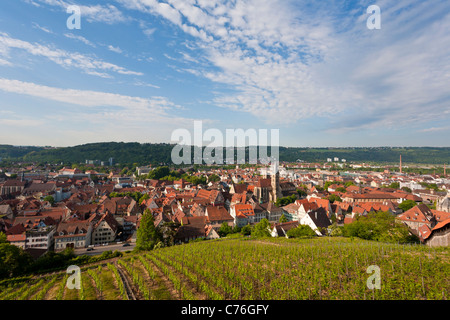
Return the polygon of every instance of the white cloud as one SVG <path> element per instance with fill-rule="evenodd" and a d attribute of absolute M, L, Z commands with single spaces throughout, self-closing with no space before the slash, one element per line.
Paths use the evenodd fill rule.
<path fill-rule="evenodd" d="M 87 45 L 92 47 L 96 47 L 96 45 L 84 37 L 79 35 L 76 35 L 72 33 L 65 33 L 64 36 L 68 38 L 77 40 L 82 42 Z"/>
<path fill-rule="evenodd" d="M 7 55 L 11 49 L 21 49 L 34 56 L 44 57 L 65 68 L 72 68 L 79 69 L 88 74 L 104 77 L 112 77 L 108 72 L 112 72 L 124 75 L 133 75 L 140 76 L 144 74 L 140 72 L 131 71 L 117 65 L 89 56 L 74 52 L 68 52 L 60 49 L 56 49 L 36 43 L 32 43 L 18 39 L 12 38 L 7 34 L 0 32 L 0 54 Z"/>
<path fill-rule="evenodd" d="M 118 48 L 120 47 L 115 47 L 111 45 L 108 45 L 108 49 L 113 52 L 118 53 L 119 53 L 119 54 L 123 52 L 122 49 Z"/>
<path fill-rule="evenodd" d="M 154 0 L 116 0 L 126 7 L 164 18 L 195 38 L 189 45 L 203 53 L 203 57 L 209 61 L 211 67 L 193 66 L 192 73 L 235 89 L 235 93 L 219 94 L 213 101 L 216 105 L 249 113 L 273 123 L 295 123 L 302 119 L 318 116 L 328 117 L 337 127 L 346 129 L 381 126 L 398 126 L 402 124 L 431 120 L 447 112 L 449 107 L 448 87 L 450 70 L 450 18 L 448 1 L 438 1 L 434 3 L 419 1 L 380 1 L 382 16 L 382 30 L 367 30 L 366 25 L 366 2 L 354 3 L 354 8 L 344 11 L 340 5 L 327 2 L 316 2 L 255 0 L 239 1 L 209 0 L 185 1 L 169 0 L 165 3 Z"/>
<path fill-rule="evenodd" d="M 128 96 L 112 93 L 94 91 L 70 89 L 64 89 L 40 85 L 33 83 L 0 78 L 0 89 L 4 91 L 46 99 L 76 105 L 88 107 L 111 106 L 119 107 L 136 112 L 150 111 L 154 114 L 165 114 L 165 110 L 176 107 L 177 106 L 163 97 L 154 97 L 150 99 L 146 98 Z"/>
<path fill-rule="evenodd" d="M 51 87 L 23 81 L 0 78 L 0 91 L 23 95 L 45 100 L 59 102 L 57 109 L 42 116 L 36 120 L 31 117 L 23 117 L 21 112 L 13 113 L 8 110 L 0 111 L 0 143 L 29 144 L 48 145 L 51 140 L 53 145 L 67 146 L 101 140 L 118 141 L 159 142 L 166 142 L 170 140 L 172 131 L 180 127 L 190 129 L 194 120 L 181 116 L 179 110 L 183 108 L 175 104 L 165 97 L 157 96 L 146 98 L 106 92 Z M 39 126 L 39 134 L 28 128 Z M 202 119 L 207 123 L 208 119 Z M 48 108 L 52 108 L 50 103 Z"/>
<path fill-rule="evenodd" d="M 33 27 L 33 28 L 38 29 L 47 33 L 53 34 L 53 30 L 52 32 L 49 28 L 40 26 L 40 25 L 34 22 L 32 23 Z"/>

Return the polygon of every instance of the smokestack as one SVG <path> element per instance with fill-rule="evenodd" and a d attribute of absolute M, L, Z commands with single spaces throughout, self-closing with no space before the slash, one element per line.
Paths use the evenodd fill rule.
<path fill-rule="evenodd" d="M 444 162 L 444 177 L 446 177 L 446 165 Z"/>
<path fill-rule="evenodd" d="M 400 163 L 399 170 L 400 168 L 400 173 L 402 173 L 402 157 L 400 154 Z"/>

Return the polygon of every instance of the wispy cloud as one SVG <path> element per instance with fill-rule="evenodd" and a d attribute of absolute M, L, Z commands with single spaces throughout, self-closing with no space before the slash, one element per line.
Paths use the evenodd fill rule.
<path fill-rule="evenodd" d="M 54 32 L 52 31 L 47 27 L 40 26 L 40 25 L 34 22 L 32 24 L 33 28 L 38 29 L 47 33 L 53 34 Z"/>
<path fill-rule="evenodd" d="M 76 35 L 72 33 L 65 33 L 64 36 L 70 39 L 73 39 L 81 42 L 87 45 L 92 47 L 96 47 L 96 45 L 84 37 L 80 35 Z"/>
<path fill-rule="evenodd" d="M 140 76 L 144 73 L 132 71 L 117 65 L 104 61 L 100 59 L 75 52 L 69 52 L 64 50 L 52 48 L 48 46 L 36 43 L 32 43 L 18 39 L 12 38 L 8 34 L 0 32 L 0 54 L 7 55 L 11 49 L 18 49 L 23 50 L 34 56 L 44 57 L 65 68 L 72 69 L 72 68 L 82 70 L 84 73 L 107 78 L 112 76 L 108 72 L 112 72 L 123 75 L 131 75 Z"/>
<path fill-rule="evenodd" d="M 115 47 L 111 45 L 108 45 L 108 50 L 113 51 L 111 52 L 119 53 L 119 54 L 123 52 L 122 49 L 118 48 L 120 47 Z"/>
<path fill-rule="evenodd" d="M 450 131 L 450 126 L 446 126 L 442 127 L 435 127 L 427 128 L 420 130 L 419 131 L 419 132 L 428 133 L 444 131 Z"/>
<path fill-rule="evenodd" d="M 147 98 L 135 97 L 105 92 L 82 90 L 56 88 L 23 81 L 0 78 L 0 90 L 25 95 L 76 105 L 88 107 L 113 106 L 124 108 L 136 112 L 150 111 L 154 114 L 165 114 L 165 110 L 177 107 L 172 103 L 167 99 L 163 97 L 155 97 L 151 99 Z"/>

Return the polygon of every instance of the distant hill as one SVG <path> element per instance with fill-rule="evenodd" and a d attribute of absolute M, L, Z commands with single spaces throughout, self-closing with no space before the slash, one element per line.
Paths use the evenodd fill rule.
<path fill-rule="evenodd" d="M 61 162 L 68 163 L 83 163 L 87 160 L 98 160 L 107 162 L 110 157 L 114 158 L 114 163 L 135 163 L 139 165 L 150 164 L 171 163 L 171 153 L 174 145 L 164 144 L 109 142 L 103 143 L 93 143 L 69 147 L 58 148 L 30 147 L 19 147 L 7 145 L 0 145 L 0 157 L 6 160 L 57 163 Z M 441 164 L 450 163 L 450 147 L 441 148 L 435 147 L 382 147 L 360 148 L 294 148 L 280 147 L 279 151 L 280 161 L 294 162 L 300 160 L 308 162 L 325 161 L 329 158 L 334 159 L 334 157 L 352 162 L 398 163 L 401 154 L 404 163 Z"/>

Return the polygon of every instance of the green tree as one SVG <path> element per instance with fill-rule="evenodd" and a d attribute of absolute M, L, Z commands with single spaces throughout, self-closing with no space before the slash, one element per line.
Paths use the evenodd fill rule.
<path fill-rule="evenodd" d="M 394 189 L 399 189 L 400 187 L 400 183 L 398 182 L 393 182 L 387 187 Z"/>
<path fill-rule="evenodd" d="M 137 250 L 152 250 L 156 244 L 160 241 L 160 235 L 154 224 L 154 219 L 152 213 L 147 209 L 146 209 L 141 219 L 139 227 L 137 231 L 136 247 L 134 248 Z"/>
<path fill-rule="evenodd" d="M 299 225 L 298 227 L 288 230 L 287 235 L 290 238 L 308 238 L 312 237 L 316 235 L 315 231 L 309 226 L 307 225 Z"/>
<path fill-rule="evenodd" d="M 8 243 L 7 238 L 5 233 L 1 232 L 0 233 L 0 244 L 4 243 Z"/>
<path fill-rule="evenodd" d="M 284 223 L 289 221 L 288 220 L 287 217 L 283 214 L 282 214 L 279 220 L 280 223 Z"/>
<path fill-rule="evenodd" d="M 418 204 L 414 201 L 412 200 L 406 200 L 404 201 L 397 206 L 404 211 L 404 212 L 412 208 Z"/>
<path fill-rule="evenodd" d="M 32 262 L 32 257 L 26 252 L 22 249 L 14 245 L 7 243 L 0 243 L 0 279 L 11 277 L 16 277 L 24 274 Z"/>
<path fill-rule="evenodd" d="M 52 205 L 55 203 L 55 200 L 53 196 L 49 195 L 47 196 L 42 200 L 47 201 Z"/>
<path fill-rule="evenodd" d="M 405 186 L 400 189 L 409 193 L 412 193 L 412 190 L 408 187 Z"/>
<path fill-rule="evenodd" d="M 227 222 L 223 222 L 221 225 L 221 226 L 218 231 L 218 233 L 220 237 L 224 237 L 233 232 L 233 228 L 230 226 L 229 226 Z"/>
<path fill-rule="evenodd" d="M 254 226 L 251 232 L 251 235 L 255 237 L 270 237 L 271 235 L 269 229 L 269 227 L 270 225 L 268 220 L 264 218 L 258 223 Z"/>
<path fill-rule="evenodd" d="M 214 174 L 210 175 L 208 178 L 208 182 L 216 182 L 220 181 L 220 177 L 218 175 Z"/>
<path fill-rule="evenodd" d="M 330 232 L 329 235 L 332 236 L 343 236 L 343 227 L 336 225 L 338 224 L 334 222 L 329 228 L 330 228 Z"/>
<path fill-rule="evenodd" d="M 384 242 L 399 243 L 413 242 L 417 241 L 417 237 L 411 236 L 408 227 L 402 223 L 397 221 L 396 220 L 394 215 L 387 211 L 388 212 L 372 212 L 365 216 L 357 216 L 353 222 L 344 226 L 342 230 L 345 237 L 356 237 L 368 240 L 372 240 Z"/>
<path fill-rule="evenodd" d="M 275 205 L 279 207 L 287 205 L 296 201 L 294 200 L 297 200 L 297 197 L 294 193 L 293 195 L 277 199 L 277 202 L 276 200 Z"/>
<path fill-rule="evenodd" d="M 341 202 L 342 200 L 338 195 L 332 194 L 327 197 L 327 198 L 332 204 L 334 201 L 338 201 Z"/>
<path fill-rule="evenodd" d="M 244 225 L 246 226 L 242 227 L 240 233 L 245 236 L 251 235 L 252 231 L 252 229 L 251 225 Z"/>
<path fill-rule="evenodd" d="M 176 230 L 179 226 L 180 225 L 172 221 L 168 222 L 164 222 L 160 228 L 159 227 L 159 232 L 161 236 L 161 245 L 165 247 L 172 246 L 175 242 L 175 238 Z"/>
<path fill-rule="evenodd" d="M 296 190 L 300 198 L 308 196 L 307 195 L 307 190 L 305 186 L 305 188 L 301 187 L 303 188 L 297 188 Z"/>

